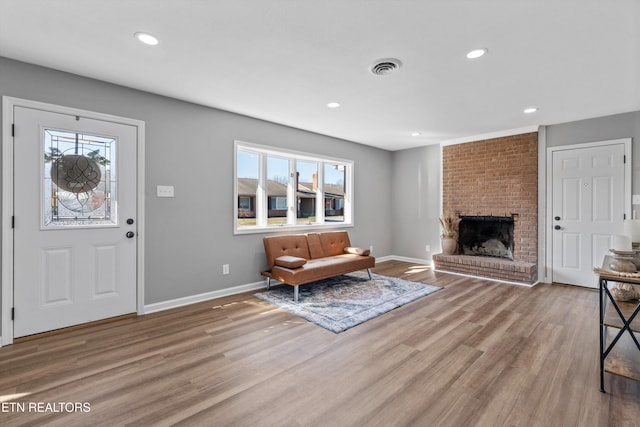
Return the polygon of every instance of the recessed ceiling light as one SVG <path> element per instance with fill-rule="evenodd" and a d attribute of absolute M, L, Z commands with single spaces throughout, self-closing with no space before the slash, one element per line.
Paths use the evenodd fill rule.
<path fill-rule="evenodd" d="M 140 32 L 136 32 L 134 35 L 139 41 L 145 44 L 150 45 L 156 45 L 159 43 L 158 39 L 154 36 L 148 33 Z"/>
<path fill-rule="evenodd" d="M 471 51 L 466 54 L 466 58 L 471 59 L 476 59 L 481 57 L 485 55 L 488 51 L 488 49 L 484 48 L 480 48 L 482 49 L 476 49 Z"/>
<path fill-rule="evenodd" d="M 416 137 L 421 135 L 421 132 L 415 131 L 417 132 L 413 132 L 412 131 L 411 136 Z"/>
<path fill-rule="evenodd" d="M 538 109 L 537 107 L 528 107 L 523 110 L 524 113 L 527 114 L 535 113 Z"/>
<path fill-rule="evenodd" d="M 337 108 L 341 106 L 341 104 L 337 102 L 330 102 L 325 105 L 329 108 Z"/>

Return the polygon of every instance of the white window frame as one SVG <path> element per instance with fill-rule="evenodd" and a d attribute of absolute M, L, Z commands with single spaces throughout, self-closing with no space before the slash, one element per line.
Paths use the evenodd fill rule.
<path fill-rule="evenodd" d="M 354 182 L 354 161 L 345 159 L 329 157 L 316 154 L 284 149 L 235 140 L 234 145 L 234 197 L 233 208 L 234 234 L 243 234 L 277 232 L 288 230 L 303 230 L 323 228 L 342 228 L 354 226 L 353 194 Z M 258 188 L 255 205 L 256 217 L 256 225 L 244 226 L 238 226 L 238 151 L 248 151 L 259 155 Z M 289 159 L 289 182 L 287 190 L 287 199 L 288 209 L 286 223 L 269 225 L 267 217 L 269 208 L 266 191 L 267 177 L 266 163 L 268 155 Z M 295 186 L 296 161 L 314 162 L 318 163 L 316 201 L 316 221 L 313 223 L 297 224 L 297 190 Z M 324 211 L 324 163 L 345 165 L 344 222 L 325 222 Z"/>

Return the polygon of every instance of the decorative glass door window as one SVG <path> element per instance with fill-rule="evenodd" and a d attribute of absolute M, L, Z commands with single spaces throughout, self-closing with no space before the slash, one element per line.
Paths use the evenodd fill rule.
<path fill-rule="evenodd" d="M 44 229 L 52 228 L 84 226 L 102 226 L 117 225 L 116 206 L 117 208 L 115 162 L 116 154 L 116 139 L 112 137 L 99 136 L 45 128 L 43 143 L 42 209 Z"/>

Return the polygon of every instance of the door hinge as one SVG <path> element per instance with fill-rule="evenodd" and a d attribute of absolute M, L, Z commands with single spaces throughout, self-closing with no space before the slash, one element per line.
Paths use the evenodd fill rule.
<path fill-rule="evenodd" d="M 12 124 L 11 127 L 11 136 L 14 137 L 15 137 L 15 124 Z"/>
<path fill-rule="evenodd" d="M 623 163 L 626 164 L 626 155 L 623 155 Z"/>
<path fill-rule="evenodd" d="M 12 321 L 15 320 L 15 307 L 12 307 L 11 312 L 11 319 Z"/>
<path fill-rule="evenodd" d="M 623 214 L 623 220 L 626 220 L 626 214 L 627 213 Z"/>
<path fill-rule="evenodd" d="M 12 216 L 11 223 L 11 227 L 12 229 L 15 228 L 15 216 Z"/>

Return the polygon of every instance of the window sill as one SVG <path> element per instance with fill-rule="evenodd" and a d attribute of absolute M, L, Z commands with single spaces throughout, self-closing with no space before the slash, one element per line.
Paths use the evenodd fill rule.
<path fill-rule="evenodd" d="M 323 224 L 297 225 L 273 225 L 262 227 L 255 226 L 236 228 L 233 235 L 256 234 L 276 233 L 285 232 L 303 232 L 311 230 L 339 229 L 346 228 L 350 228 L 354 226 L 353 223 L 337 223 Z"/>

